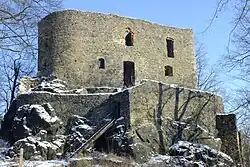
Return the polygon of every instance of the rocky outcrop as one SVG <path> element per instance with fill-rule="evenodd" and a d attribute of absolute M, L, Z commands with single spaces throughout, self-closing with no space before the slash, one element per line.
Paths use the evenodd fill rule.
<path fill-rule="evenodd" d="M 12 120 L 10 118 L 8 123 L 4 122 L 4 129 L 8 129 L 5 127 L 10 124 L 9 130 L 9 134 L 4 136 L 8 140 L 12 146 L 8 152 L 7 155 L 11 157 L 19 153 L 20 148 L 24 148 L 24 159 L 31 159 L 40 156 L 44 159 L 53 159 L 59 156 L 63 149 L 65 137 L 57 133 L 58 129 L 62 128 L 62 123 L 59 118 L 55 114 L 54 109 L 47 103 L 42 105 L 24 105 L 18 108 L 14 114 Z"/>
<path fill-rule="evenodd" d="M 83 147 L 87 152 L 95 150 L 102 152 L 115 153 L 116 155 L 133 157 L 137 163 L 142 163 L 146 162 L 153 156 L 159 154 L 164 155 L 169 151 L 171 163 L 180 158 L 185 162 L 194 159 L 200 163 L 208 163 L 213 166 L 215 159 L 220 159 L 219 155 L 206 147 L 201 148 L 196 144 L 185 146 L 181 145 L 178 141 L 187 141 L 191 143 L 200 143 L 204 144 L 208 143 L 213 148 L 220 150 L 220 140 L 213 137 L 217 132 L 201 123 L 204 123 L 198 119 L 202 114 L 200 113 L 196 118 L 188 115 L 179 119 L 171 117 L 171 114 L 162 110 L 165 104 L 161 95 L 159 95 L 159 102 L 153 101 L 150 108 L 151 114 L 146 106 L 142 112 L 142 108 L 151 102 L 149 101 L 140 101 L 142 105 L 137 105 L 138 101 L 134 101 L 137 97 L 141 99 L 145 93 L 143 89 L 133 93 L 138 95 L 131 98 L 134 88 L 117 93 L 103 93 L 107 91 L 114 91 L 113 89 L 99 88 L 93 89 L 91 88 L 70 90 L 66 83 L 55 78 L 43 79 L 41 78 L 36 86 L 30 88 L 29 92 L 22 94 L 12 104 L 9 110 L 5 116 L 3 126 L 1 130 L 1 136 L 9 141 L 12 147 L 7 154 L 10 158 L 19 154 L 20 148 L 24 148 L 24 159 L 43 159 L 68 158 L 81 152 Z M 188 92 L 198 98 L 199 93 L 195 94 L 190 89 Z M 220 162 L 227 163 L 222 156 Z M 183 107 L 186 110 L 182 114 L 192 109 Z M 94 94 L 81 95 L 81 94 L 92 92 Z M 172 89 L 172 85 L 165 88 Z M 31 99 L 26 101 L 25 102 L 24 98 Z M 176 92 L 170 91 L 171 95 Z M 161 88 L 163 84 L 159 84 Z M 182 106 L 176 114 L 181 110 Z M 192 152 L 193 147 L 195 151 Z M 160 89 L 160 92 L 164 91 Z"/>
<path fill-rule="evenodd" d="M 235 166 L 232 159 L 227 155 L 221 152 L 215 150 L 205 145 L 195 144 L 188 142 L 184 141 L 180 141 L 169 148 L 169 155 L 160 155 L 152 157 L 149 161 L 144 164 L 143 163 L 143 167 L 152 167 L 156 166 L 161 167 L 183 167 L 198 166 L 203 167 L 207 166 L 212 167 L 231 167 Z"/>
<path fill-rule="evenodd" d="M 86 142 L 86 141 L 94 132 L 96 128 L 89 120 L 84 117 L 76 116 L 78 115 L 73 115 L 69 120 L 67 125 L 66 128 L 65 135 L 67 135 L 64 150 L 64 155 L 68 154 L 68 153 L 76 151 L 82 144 Z"/>
<path fill-rule="evenodd" d="M 168 120 L 164 120 L 164 124 L 161 129 L 162 131 L 162 135 L 160 135 L 157 129 L 156 124 L 150 123 L 146 123 L 142 124 L 136 128 L 133 132 L 133 138 L 135 143 L 137 143 L 133 145 L 133 150 L 136 160 L 140 162 L 144 162 L 148 160 L 152 156 L 156 154 L 163 154 L 167 152 L 171 146 L 179 141 L 188 141 L 194 143 L 208 144 L 211 148 L 219 150 L 221 145 L 221 142 L 219 138 L 216 138 L 204 128 L 196 124 L 192 123 L 192 121 L 187 120 L 179 121 L 175 121 L 170 119 Z"/>
<path fill-rule="evenodd" d="M 21 139 L 14 143 L 12 147 L 10 149 L 7 154 L 7 156 L 13 157 L 14 155 L 19 153 L 20 148 L 23 148 L 24 150 L 24 157 L 25 159 L 38 160 L 47 160 L 56 159 L 60 157 L 62 155 L 64 142 L 65 141 L 65 137 L 61 135 L 56 135 L 50 142 L 48 141 L 42 140 L 41 138 L 33 136 L 30 136 L 26 138 Z"/>
<path fill-rule="evenodd" d="M 37 135 L 40 131 L 41 130 L 46 130 L 49 136 L 50 135 L 55 135 L 62 125 L 62 123 L 59 118 L 55 115 L 54 109 L 48 103 L 41 105 L 24 105 L 20 107 L 16 110 L 15 107 L 15 101 L 14 103 L 13 101 L 12 106 L 5 116 L 4 119 L 1 130 L 1 136 L 12 144 L 18 140 L 32 135 Z"/>
<path fill-rule="evenodd" d="M 160 146 L 157 131 L 154 124 L 143 124 L 137 128 L 133 134 L 129 133 L 128 132 L 124 118 L 121 117 L 115 121 L 114 125 L 102 136 L 97 140 L 93 146 L 98 151 L 103 151 L 116 153 L 117 155 L 130 156 L 142 158 L 137 162 L 146 161 L 143 165 L 146 167 L 155 166 L 188 166 L 193 165 L 208 166 L 229 166 L 233 163 L 232 159 L 224 154 L 209 147 L 189 142 L 180 142 L 181 139 L 188 140 L 195 142 L 199 142 L 201 137 L 202 139 L 211 136 L 206 130 L 196 125 L 178 121 L 169 121 L 170 124 L 164 134 L 165 143 L 176 143 L 168 149 L 166 146 L 166 151 L 169 150 L 169 155 L 153 156 L 159 152 Z M 110 119 L 104 119 L 103 122 L 99 124 L 95 124 L 85 117 L 74 115 L 68 119 L 67 126 L 62 128 L 62 123 L 56 115 L 56 113 L 50 104 L 46 103 L 41 105 L 23 105 L 12 115 L 13 119 L 9 125 L 11 124 L 9 140 L 13 141 L 12 147 L 9 150 L 6 155 L 12 157 L 18 155 L 20 148 L 24 148 L 24 158 L 33 160 L 40 159 L 47 160 L 61 158 L 74 152 L 94 134 L 103 124 L 107 123 Z M 64 133 L 58 131 L 59 128 L 64 129 Z M 148 150 L 152 150 L 156 150 L 153 152 L 148 152 Z M 169 134 L 167 139 L 165 134 Z"/>
<path fill-rule="evenodd" d="M 7 112 L 4 116 L 4 121 L 1 122 L 1 126 L 0 133 L 1 138 L 7 141 L 11 144 L 14 142 L 13 139 L 13 135 L 11 131 L 12 127 L 13 118 L 14 118 L 16 113 L 17 103 L 15 99 L 10 105 L 10 106 Z"/>
<path fill-rule="evenodd" d="M 24 105 L 18 108 L 14 115 L 13 113 L 12 119 L 9 120 L 11 127 L 9 133 L 12 135 L 5 136 L 8 141 L 12 141 L 11 144 L 12 146 L 8 152 L 6 156 L 12 157 L 18 154 L 21 148 L 25 149 L 24 150 L 24 158 L 27 159 L 55 159 L 61 157 L 65 153 L 74 151 L 92 135 L 96 129 L 92 122 L 85 118 L 80 116 L 74 115 L 70 118 L 66 127 L 62 127 L 62 122 L 56 115 L 54 110 L 50 104 L 46 103 L 41 105 Z M 64 133 L 57 131 L 60 129 L 65 129 Z"/>
<path fill-rule="evenodd" d="M 92 146 L 91 145 L 92 150 L 103 151 L 108 152 L 112 152 L 118 155 L 124 155 L 122 156 L 132 155 L 132 138 L 128 136 L 127 129 L 127 128 L 124 123 L 124 118 L 121 117 L 114 122 L 113 126 L 109 129 L 102 135 L 96 140 L 91 142 L 94 142 Z M 105 119 L 101 122 L 99 124 L 95 125 L 89 120 L 87 118 L 74 115 L 73 117 L 69 119 L 68 124 L 66 128 L 65 134 L 69 134 L 67 136 L 65 145 L 64 149 L 64 153 L 65 155 L 69 155 L 73 153 L 80 147 L 96 132 L 101 129 L 102 129 L 103 126 L 111 121 L 111 119 Z"/>
<path fill-rule="evenodd" d="M 8 140 L 15 141 L 33 135 L 37 135 L 40 131 L 41 130 L 46 130 L 47 134 L 50 135 L 56 135 L 57 132 L 59 128 L 61 128 L 62 123 L 58 117 L 56 116 L 50 116 L 53 115 L 53 111 L 52 107 L 48 104 L 44 104 L 42 105 L 24 105 L 18 108 L 18 109 L 13 119 L 11 131 L 13 139 L 12 137 Z"/>

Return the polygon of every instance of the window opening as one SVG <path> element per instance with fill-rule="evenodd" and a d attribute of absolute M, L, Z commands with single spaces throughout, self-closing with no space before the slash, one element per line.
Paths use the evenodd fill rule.
<path fill-rule="evenodd" d="M 125 61 L 123 62 L 124 66 L 124 86 L 126 87 L 130 87 L 135 85 L 135 63 L 130 61 Z"/>
<path fill-rule="evenodd" d="M 99 69 L 105 69 L 105 60 L 103 58 L 99 58 Z"/>
<path fill-rule="evenodd" d="M 167 45 L 167 51 L 168 57 L 174 57 L 174 43 L 173 39 L 168 39 L 170 38 L 166 39 Z"/>
<path fill-rule="evenodd" d="M 128 27 L 126 30 L 125 43 L 126 46 L 133 46 L 134 36 L 134 34 L 132 30 Z"/>
<path fill-rule="evenodd" d="M 173 76 L 173 68 L 170 66 L 165 66 L 165 76 Z"/>

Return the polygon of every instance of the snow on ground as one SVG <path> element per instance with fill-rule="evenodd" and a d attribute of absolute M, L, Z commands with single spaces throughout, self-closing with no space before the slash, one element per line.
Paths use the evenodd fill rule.
<path fill-rule="evenodd" d="M 58 167 L 67 166 L 67 162 L 64 160 L 50 160 L 48 161 L 24 161 L 24 167 Z M 8 148 L 8 143 L 1 139 L 0 140 L 0 167 L 4 167 L 17 166 L 18 164 L 18 158 L 11 159 L 7 159 L 5 155 L 6 151 L 10 148 Z"/>
<path fill-rule="evenodd" d="M 24 161 L 24 165 L 22 166 L 27 167 L 58 167 L 67 166 L 68 163 L 65 161 L 53 160 L 49 160 L 51 161 Z M 12 166 L 19 164 L 16 162 L 0 161 L 0 167 L 6 167 L 10 166 L 14 165 Z"/>

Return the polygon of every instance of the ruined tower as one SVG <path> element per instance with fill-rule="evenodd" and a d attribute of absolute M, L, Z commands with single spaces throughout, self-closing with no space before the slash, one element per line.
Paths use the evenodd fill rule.
<path fill-rule="evenodd" d="M 110 15 L 69 10 L 52 13 L 41 20 L 38 26 L 39 36 L 38 77 L 32 78 L 24 78 L 19 87 L 19 94 L 13 103 L 10 111 L 5 118 L 7 120 L 4 126 L 5 137 L 17 141 L 16 135 L 20 134 L 40 135 L 37 127 L 42 128 L 49 136 L 44 140 L 49 140 L 57 136 L 65 135 L 66 143 L 61 145 L 64 150 L 61 154 L 69 153 L 73 155 L 90 147 L 103 151 L 110 152 L 121 151 L 115 153 L 134 155 L 135 159 L 142 162 L 156 154 L 163 153 L 179 140 L 189 140 L 223 150 L 234 158 L 236 162 L 240 159 L 238 148 L 234 146 L 227 150 L 231 143 L 238 144 L 235 117 L 231 115 L 224 115 L 224 108 L 221 97 L 215 94 L 195 89 L 197 87 L 193 35 L 192 29 L 182 29 L 164 26 L 140 20 Z M 46 117 L 61 120 L 57 130 L 41 126 L 36 120 L 40 114 L 42 120 Z M 89 126 L 88 130 L 80 129 L 77 133 L 69 131 L 71 125 L 79 125 L 79 129 Z M 34 142 L 34 152 L 40 149 Z M 36 121 L 27 122 L 33 115 Z M 58 78 L 51 77 L 43 78 L 52 75 Z M 221 137 L 222 141 L 216 138 L 217 136 Z M 33 111 L 34 106 L 39 109 Z M 48 125 L 42 121 L 41 125 Z M 16 125 L 20 127 L 12 130 Z M 40 155 L 45 155 L 43 150 Z M 229 128 L 228 120 L 231 120 Z M 10 131 L 14 133 L 10 136 Z M 116 136 L 120 136 L 118 141 Z M 82 141 L 80 146 L 78 141 Z"/>
<path fill-rule="evenodd" d="M 178 84 L 185 87 L 196 88 L 196 78 L 194 50 L 193 33 L 191 29 L 182 29 L 164 26 L 136 19 L 133 19 L 111 15 L 70 10 L 66 10 L 52 13 L 44 18 L 39 24 L 39 48 L 38 69 L 41 76 L 54 75 L 61 79 L 66 81 L 71 85 L 89 87 L 116 87 L 131 86 L 143 79 L 148 79 L 160 81 L 170 84 Z M 132 30 L 134 34 L 133 46 L 126 46 L 125 35 L 128 28 Z"/>

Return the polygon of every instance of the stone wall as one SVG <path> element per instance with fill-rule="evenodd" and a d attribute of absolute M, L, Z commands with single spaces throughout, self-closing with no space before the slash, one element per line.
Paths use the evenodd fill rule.
<path fill-rule="evenodd" d="M 97 106 L 94 108 L 89 110 L 87 115 L 86 116 L 87 118 L 92 120 L 96 122 L 99 122 L 112 113 L 114 118 L 119 119 L 117 118 L 123 117 L 129 128 L 130 124 L 130 118 L 129 120 L 130 114 L 130 103 L 129 94 L 128 90 L 124 90 L 124 91 L 116 93 L 111 94 L 108 99 L 104 101 L 101 105 Z M 103 95 L 98 95 L 101 96 Z"/>
<path fill-rule="evenodd" d="M 176 85 L 169 85 L 154 81 L 146 81 L 130 90 L 130 113 L 131 129 L 135 136 L 135 143 L 141 143 L 139 150 L 145 150 L 139 152 L 149 156 L 154 153 L 163 153 L 174 143 L 179 140 L 189 140 L 192 142 L 199 142 L 203 144 L 207 144 L 215 148 L 216 142 L 212 141 L 213 137 L 217 135 L 215 118 L 217 113 L 223 113 L 223 105 L 221 97 L 210 93 L 174 86 Z M 142 157 L 142 154 L 137 156 Z"/>
<path fill-rule="evenodd" d="M 149 79 L 158 80 L 167 83 L 177 83 L 183 86 L 194 88 L 196 87 L 196 74 L 195 67 L 193 33 L 191 29 L 181 29 L 154 24 L 146 21 L 121 17 L 114 15 L 108 15 L 96 13 L 84 12 L 69 10 L 52 13 L 43 19 L 38 25 L 39 31 L 39 52 L 38 65 L 39 75 L 43 76 L 54 75 L 61 79 L 66 81 L 71 85 L 88 87 L 95 86 L 102 86 L 119 87 L 123 86 L 123 61 L 131 61 L 135 63 L 135 79 L 136 83 L 142 79 Z M 134 41 L 134 46 L 125 46 L 124 36 L 127 26 L 133 30 L 135 38 Z M 174 40 L 174 57 L 168 57 L 166 43 L 166 38 L 170 38 Z M 165 66 L 169 65 L 173 67 L 173 76 L 165 76 Z M 105 59 L 105 69 L 99 69 L 99 58 Z"/>
<path fill-rule="evenodd" d="M 223 105 L 221 97 L 211 93 L 180 87 L 176 87 L 175 85 L 170 85 L 155 81 L 146 81 L 141 84 L 131 89 L 131 123 L 132 127 L 136 127 L 141 124 L 154 121 L 154 116 L 158 114 L 162 118 L 165 120 L 171 119 L 178 120 L 190 119 L 195 120 L 197 117 L 198 124 L 202 125 L 210 132 L 215 133 L 216 125 L 215 119 L 217 113 L 223 113 L 224 111 Z M 156 112 L 161 112 L 160 114 Z"/>
<path fill-rule="evenodd" d="M 31 91 L 27 93 L 20 94 L 15 101 L 15 105 L 12 106 L 16 108 L 26 104 L 38 104 L 49 103 L 54 109 L 56 114 L 63 122 L 65 126 L 69 120 L 73 115 L 77 115 L 87 117 L 97 128 L 107 123 L 107 119 L 124 117 L 124 120 L 119 119 L 120 124 L 125 125 L 124 131 L 128 130 L 126 134 L 127 139 L 133 144 L 130 144 L 132 154 L 138 162 L 144 162 L 149 157 L 155 154 L 165 154 L 170 146 L 181 140 L 185 140 L 196 143 L 206 144 L 213 148 L 224 151 L 230 155 L 230 152 L 237 151 L 236 149 L 229 147 L 230 143 L 236 142 L 237 134 L 235 123 L 235 118 L 231 118 L 223 117 L 215 119 L 217 114 L 223 113 L 223 106 L 221 97 L 211 93 L 180 87 L 176 85 L 166 84 L 157 81 L 145 80 L 136 86 L 123 90 L 112 88 L 88 88 L 90 92 L 101 92 L 118 91 L 113 93 L 72 94 L 54 93 L 43 91 Z M 217 135 L 217 129 L 219 132 L 218 137 L 222 138 L 222 148 L 214 139 Z M 105 133 L 112 134 L 112 130 L 116 128 L 116 126 Z M 233 123 L 228 125 L 229 120 Z M 232 156 L 235 161 L 237 157 Z M 60 132 L 64 131 L 63 127 Z M 13 119 L 13 116 L 8 116 Z M 104 141 L 100 140 L 101 144 Z M 16 111 L 14 108 L 12 111 Z"/>
<path fill-rule="evenodd" d="M 239 134 L 237 128 L 236 119 L 236 115 L 234 114 L 224 114 L 222 115 L 217 115 L 216 118 L 216 127 L 218 131 L 218 137 L 220 137 L 222 141 L 221 151 L 224 152 L 232 158 L 236 163 L 241 164 L 241 154 L 240 147 L 241 149 L 241 144 L 239 140 Z"/>
<path fill-rule="evenodd" d="M 17 99 L 17 108 L 25 104 L 37 104 L 50 103 L 51 105 L 55 110 L 56 115 L 66 124 L 68 119 L 73 115 L 85 116 L 90 110 L 94 110 L 101 106 L 109 100 L 110 94 L 96 95 L 87 95 L 65 94 L 59 94 L 44 92 L 31 92 L 33 93 L 19 95 Z"/>
<path fill-rule="evenodd" d="M 21 77 L 20 83 L 18 87 L 18 95 L 26 92 L 30 91 L 30 89 L 36 86 L 37 84 L 38 86 L 38 81 L 35 79 L 28 77 L 23 77 L 22 79 Z"/>
<path fill-rule="evenodd" d="M 97 123 L 101 122 L 104 118 L 113 112 L 119 110 L 119 115 L 114 114 L 114 116 L 122 116 L 125 118 L 129 118 L 129 96 L 128 91 L 124 91 L 117 94 L 115 93 L 110 93 L 88 94 L 61 94 L 45 92 L 33 92 L 19 95 L 17 99 L 17 103 L 16 108 L 26 104 L 37 104 L 50 103 L 54 109 L 57 116 L 66 124 L 69 118 L 73 115 L 85 116 L 93 122 Z M 129 119 L 125 119 L 129 123 Z"/>

